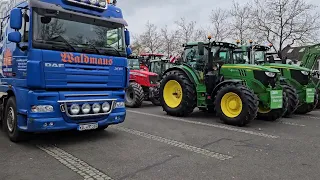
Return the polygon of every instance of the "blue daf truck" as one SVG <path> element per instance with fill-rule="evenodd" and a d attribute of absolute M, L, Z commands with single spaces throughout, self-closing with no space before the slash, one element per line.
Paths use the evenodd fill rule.
<path fill-rule="evenodd" d="M 9 9 L 8 16 L 2 17 L 1 30 L 0 56 L 1 68 L 0 82 L 1 104 L 0 108 L 2 125 L 11 141 L 16 142 L 23 140 L 31 133 L 71 130 L 102 130 L 113 124 L 121 123 L 125 120 L 126 112 L 124 102 L 125 90 L 129 82 L 129 71 L 127 65 L 127 57 L 131 52 L 129 47 L 130 41 L 129 32 L 126 28 L 127 24 L 123 17 L 121 9 L 105 0 L 31 0 L 21 2 Z"/>

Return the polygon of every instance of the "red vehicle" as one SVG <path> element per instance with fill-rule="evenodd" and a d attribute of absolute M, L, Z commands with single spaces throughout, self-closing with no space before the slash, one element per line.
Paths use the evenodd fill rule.
<path fill-rule="evenodd" d="M 139 68 L 144 65 L 142 63 L 141 65 L 139 58 L 135 56 L 131 56 L 129 57 L 128 58 L 128 65 L 130 69 L 130 82 L 129 86 L 126 90 L 126 92 L 125 103 L 127 107 L 137 108 L 141 106 L 143 101 L 145 100 L 149 100 L 155 105 L 160 105 L 160 103 L 157 99 L 153 97 L 153 93 L 154 89 L 157 85 L 158 74 L 151 72 L 149 72 L 148 68 L 147 70 Z"/>

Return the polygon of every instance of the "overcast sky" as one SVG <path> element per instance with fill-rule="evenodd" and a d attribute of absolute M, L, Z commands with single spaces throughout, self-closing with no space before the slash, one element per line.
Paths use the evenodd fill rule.
<path fill-rule="evenodd" d="M 177 20 L 181 17 L 196 21 L 198 25 L 206 26 L 208 24 L 210 12 L 215 8 L 219 7 L 229 9 L 232 4 L 232 0 L 167 0 L 118 0 L 118 6 L 123 9 L 124 17 L 128 21 L 130 31 L 134 33 L 138 33 L 144 30 L 144 26 L 149 19 L 151 23 L 158 25 L 156 26 L 161 26 L 173 24 L 175 20 Z M 320 0 L 306 0 L 307 2 L 311 2 L 314 4 L 320 5 Z M 247 2 L 250 0 L 235 0 L 242 4 Z"/>

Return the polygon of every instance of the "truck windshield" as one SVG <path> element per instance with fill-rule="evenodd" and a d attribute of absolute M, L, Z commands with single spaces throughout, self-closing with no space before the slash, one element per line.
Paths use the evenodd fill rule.
<path fill-rule="evenodd" d="M 124 38 L 124 26 L 120 24 L 112 23 L 102 20 L 80 16 L 61 12 L 55 13 L 50 11 L 50 16 L 46 10 L 34 8 L 33 17 L 33 45 L 35 48 L 56 50 L 81 52 L 106 55 L 119 56 L 126 56 Z"/>

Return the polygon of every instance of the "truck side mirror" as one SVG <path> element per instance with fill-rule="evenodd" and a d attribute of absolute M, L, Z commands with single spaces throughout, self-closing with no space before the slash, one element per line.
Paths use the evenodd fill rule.
<path fill-rule="evenodd" d="M 14 31 L 16 32 L 12 32 L 8 34 L 8 40 L 11 42 L 17 43 L 21 42 L 21 33 L 18 31 Z"/>
<path fill-rule="evenodd" d="M 199 42 L 198 45 L 198 52 L 200 56 L 204 55 L 204 43 L 203 42 Z"/>
<path fill-rule="evenodd" d="M 126 47 L 126 51 L 128 57 L 129 56 L 132 54 L 132 51 L 130 47 Z"/>
<path fill-rule="evenodd" d="M 130 32 L 127 30 L 123 31 L 125 32 L 125 42 L 126 46 L 129 46 L 130 44 Z"/>
<path fill-rule="evenodd" d="M 21 9 L 17 8 L 16 8 L 12 10 L 11 9 L 10 16 L 10 26 L 12 29 L 19 30 L 22 28 L 22 19 L 23 17 Z"/>

